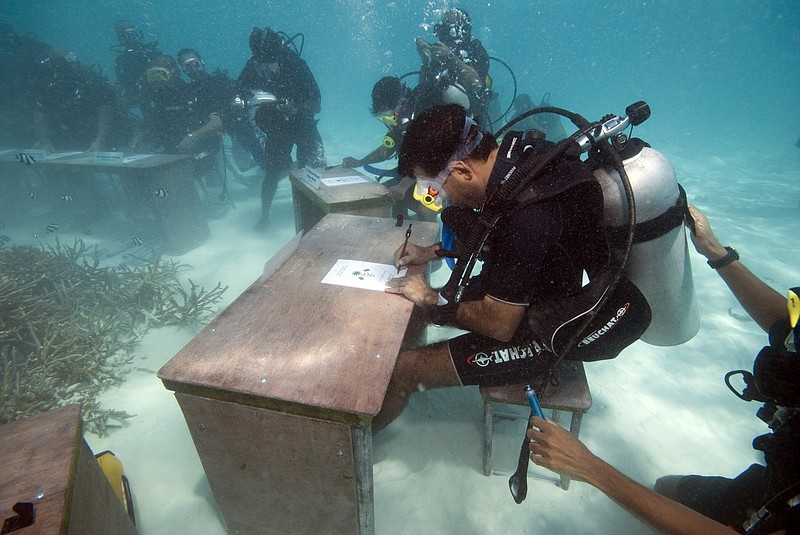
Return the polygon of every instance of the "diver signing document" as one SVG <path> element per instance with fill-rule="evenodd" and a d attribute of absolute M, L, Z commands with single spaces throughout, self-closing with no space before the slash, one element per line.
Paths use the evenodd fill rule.
<path fill-rule="evenodd" d="M 405 276 L 406 268 L 401 269 L 399 273 L 394 265 L 381 264 L 355 260 L 339 259 L 323 279 L 322 283 L 380 291 L 384 291 L 389 280 L 396 277 Z"/>

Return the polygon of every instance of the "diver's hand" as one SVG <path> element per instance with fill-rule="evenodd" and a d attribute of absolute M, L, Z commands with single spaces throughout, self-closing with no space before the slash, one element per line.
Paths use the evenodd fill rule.
<path fill-rule="evenodd" d="M 408 275 L 410 276 L 398 277 L 390 280 L 387 284 L 385 292 L 403 295 L 408 300 L 413 302 L 416 306 L 427 307 L 435 306 L 438 301 L 438 293 L 430 287 L 430 285 L 422 274 Z"/>
<path fill-rule="evenodd" d="M 431 57 L 430 45 L 423 37 L 419 37 L 415 39 L 415 44 L 419 55 L 425 64 L 430 61 Z"/>
<path fill-rule="evenodd" d="M 394 202 L 401 200 L 405 197 L 406 191 L 409 189 L 401 183 L 399 183 L 388 188 L 388 195 L 390 199 Z"/>
<path fill-rule="evenodd" d="M 423 265 L 433 259 L 437 258 L 436 251 L 440 247 L 440 243 L 429 247 L 423 247 L 409 242 L 406 246 L 405 254 L 401 256 L 403 252 L 403 246 L 398 247 L 394 254 L 394 263 L 398 268 L 406 266 Z"/>
<path fill-rule="evenodd" d="M 364 164 L 361 160 L 347 156 L 342 161 L 342 166 L 348 168 L 353 168 L 360 167 Z"/>
<path fill-rule="evenodd" d="M 102 151 L 106 150 L 107 144 L 103 139 L 98 138 L 91 144 L 87 150 L 87 152 L 95 152 Z"/>
<path fill-rule="evenodd" d="M 192 152 L 195 144 L 196 140 L 194 135 L 190 133 L 185 136 L 177 146 L 177 150 L 181 153 L 187 154 Z"/>
<path fill-rule="evenodd" d="M 45 139 L 47 140 L 38 141 L 35 143 L 33 148 L 40 149 L 44 149 L 47 154 L 51 154 L 55 152 L 55 147 L 49 139 Z"/>
<path fill-rule="evenodd" d="M 442 43 L 435 43 L 430 46 L 431 59 L 435 62 L 446 64 L 449 60 L 453 58 L 454 56 L 449 47 Z"/>
<path fill-rule="evenodd" d="M 534 463 L 574 480 L 585 481 L 593 468 L 600 461 L 577 437 L 556 423 L 534 416 L 531 420 L 532 428 L 525 433 L 531 441 L 529 445 L 530 452 L 530 458 Z"/>
<path fill-rule="evenodd" d="M 709 260 L 713 261 L 718 260 L 727 255 L 727 251 L 719 242 L 713 232 L 706 216 L 693 205 L 688 205 L 688 209 L 695 223 L 694 227 L 694 232 L 691 232 L 691 239 L 697 251 Z"/>

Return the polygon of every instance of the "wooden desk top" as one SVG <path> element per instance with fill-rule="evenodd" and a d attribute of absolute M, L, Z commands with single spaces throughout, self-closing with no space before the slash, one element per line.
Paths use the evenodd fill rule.
<path fill-rule="evenodd" d="M 394 202 L 389 198 L 387 188 L 373 179 L 354 169 L 337 167 L 330 169 L 314 169 L 323 178 L 330 178 L 350 176 L 360 176 L 366 179 L 366 182 L 345 185 L 331 186 L 321 183 L 319 189 L 312 187 L 301 178 L 304 172 L 303 168 L 290 171 L 290 180 L 293 188 L 300 190 L 318 205 L 327 213 L 340 212 L 357 209 L 364 206 L 390 205 Z"/>
<path fill-rule="evenodd" d="M 393 262 L 393 252 L 403 243 L 406 226 L 396 227 L 395 220 L 332 213 L 301 239 L 295 253 L 268 279 L 253 284 L 160 370 L 158 374 L 168 389 L 199 396 L 293 412 L 330 417 L 332 413 L 372 417 L 380 410 L 399 349 L 414 305 L 399 295 L 320 283 L 338 259 L 350 259 L 389 264 Z M 411 241 L 421 245 L 434 244 L 438 233 L 438 224 L 414 221 Z"/>
<path fill-rule="evenodd" d="M 32 169 L 38 166 L 45 166 L 49 167 L 60 166 L 70 167 L 77 166 L 86 166 L 99 171 L 114 173 L 122 173 L 168 166 L 187 160 L 191 157 L 184 154 L 150 154 L 143 158 L 139 158 L 122 164 L 99 163 L 94 160 L 95 156 L 93 152 L 83 152 L 47 159 L 37 159 L 36 163 L 30 166 L 26 166 L 16 159 L 16 156 L 25 150 L 15 150 L 7 152 L 0 152 L 0 164 L 9 165 L 15 165 L 22 169 Z M 125 153 L 125 158 L 145 155 Z"/>
<path fill-rule="evenodd" d="M 73 404 L 0 426 L 0 519 L 16 515 L 11 509 L 16 502 L 35 502 L 35 527 L 21 529 L 20 533 L 26 533 L 32 530 L 38 533 L 55 533 L 66 532 L 66 526 L 61 525 L 63 519 L 67 518 L 65 511 L 68 501 L 74 466 L 82 439 L 81 405 Z M 35 499 L 41 493 L 41 499 Z"/>

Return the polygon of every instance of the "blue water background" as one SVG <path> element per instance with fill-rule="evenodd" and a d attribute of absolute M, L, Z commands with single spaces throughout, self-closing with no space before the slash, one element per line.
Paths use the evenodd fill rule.
<path fill-rule="evenodd" d="M 223 68 L 236 77 L 249 56 L 247 38 L 253 26 L 270 26 L 292 35 L 301 31 L 305 36 L 304 56 L 322 88 L 323 102 L 320 125 L 332 160 L 346 155 L 336 153 L 337 137 L 363 136 L 366 144 L 383 128 L 367 115 L 371 86 L 381 75 L 406 73 L 420 66 L 412 39 L 420 35 L 433 39 L 430 27 L 446 7 L 459 6 L 471 12 L 474 32 L 491 54 L 512 66 L 520 90 L 532 94 L 535 100 L 548 91 L 552 102 L 593 119 L 607 113 L 621 113 L 627 104 L 644 98 L 652 105 L 653 116 L 642 134 L 651 141 L 709 150 L 721 147 L 736 152 L 738 148 L 791 151 L 800 133 L 800 106 L 796 105 L 800 81 L 800 4 L 792 1 L 731 1 L 691 2 L 639 1 L 611 2 L 503 0 L 484 2 L 338 0 L 326 2 L 252 1 L 225 2 L 176 0 L 168 2 L 133 1 L 79 2 L 5 0 L 0 8 L 0 16 L 20 33 L 33 32 L 47 43 L 74 51 L 83 62 L 99 64 L 113 80 L 114 21 L 127 17 L 142 29 L 146 40 L 157 40 L 162 50 L 173 55 L 182 47 L 195 47 L 204 55 L 208 68 Z M 490 68 L 506 108 L 513 90 L 511 75 L 495 61 Z"/>
<path fill-rule="evenodd" d="M 381 76 L 417 70 L 419 62 L 412 39 L 420 35 L 434 39 L 429 28 L 447 6 L 461 6 L 471 13 L 475 32 L 491 54 L 511 65 L 520 89 L 537 99 L 549 91 L 553 103 L 595 120 L 642 98 L 650 103 L 654 115 L 635 131 L 671 160 L 691 199 L 708 214 L 720 239 L 741 251 L 746 265 L 780 291 L 797 284 L 798 253 L 795 247 L 800 191 L 800 159 L 795 143 L 800 135 L 800 2 L 713 1 L 649 2 L 510 1 L 474 2 L 344 0 L 304 2 L 105 1 L 1 0 L 0 17 L 20 33 L 34 32 L 44 42 L 76 52 L 82 62 L 99 65 L 113 81 L 114 22 L 127 17 L 171 55 L 186 46 L 199 49 L 210 69 L 222 68 L 235 78 L 249 56 L 247 38 L 254 25 L 306 35 L 303 56 L 315 74 L 324 96 L 320 124 L 330 164 L 348 155 L 362 156 L 379 143 L 384 128 L 368 114 L 371 86 Z M 594 403 L 580 436 L 593 450 L 645 485 L 664 474 L 696 472 L 734 476 L 757 459 L 749 444 L 754 436 L 767 431 L 754 416 L 756 407 L 739 402 L 722 386 L 721 377 L 730 369 L 749 368 L 765 336 L 753 323 L 736 319 L 744 314 L 718 277 L 692 252 L 702 331 L 692 342 L 673 348 L 658 348 L 638 343 L 617 360 L 587 366 Z M 485 479 L 479 471 L 480 397 L 463 389 L 446 389 L 415 396 L 395 432 L 377 437 L 376 522 L 379 533 L 396 533 L 394 520 L 404 520 L 431 533 L 642 533 L 642 527 L 610 501 L 595 499 L 586 487 L 576 483 L 567 494 L 533 482 L 526 510 L 510 502 L 504 477 Z M 175 427 L 184 423 L 161 405 L 149 412 L 129 408 L 137 404 L 107 401 L 103 404 L 141 415 L 94 451 L 111 448 L 125 461 L 141 505 L 141 533 L 180 533 L 161 518 L 181 526 L 213 505 L 196 479 L 175 488 L 175 505 L 160 494 L 162 473 L 193 455 L 187 435 L 181 447 L 170 445 L 136 466 L 134 452 L 164 412 Z M 510 74 L 495 61 L 490 70 L 507 107 L 513 88 Z M 508 466 L 514 466 L 520 438 L 519 422 L 507 425 Z M 175 509 L 161 513 L 144 501 L 149 492 Z M 206 279 L 211 286 L 227 275 L 223 265 Z M 246 232 L 255 221 L 257 208 L 241 220 Z M 260 255 L 252 277 L 238 283 L 241 288 L 257 275 L 264 260 Z M 290 238 L 294 224 L 286 220 L 283 236 Z M 291 212 L 284 182 L 285 214 Z M 156 452 L 161 440 L 147 445 Z M 415 473 L 397 469 L 408 464 Z"/>

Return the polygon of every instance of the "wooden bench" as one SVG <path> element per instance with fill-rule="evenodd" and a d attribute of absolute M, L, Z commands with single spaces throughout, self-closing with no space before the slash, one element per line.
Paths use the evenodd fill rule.
<path fill-rule="evenodd" d="M 561 361 L 556 370 L 557 386 L 549 385 L 539 398 L 542 408 L 553 411 L 551 419 L 557 422 L 561 411 L 572 413 L 569 431 L 579 437 L 582 417 L 592 407 L 592 400 L 583 365 L 581 361 Z M 525 383 L 520 384 L 494 387 L 481 387 L 480 391 L 484 405 L 483 466 L 484 475 L 488 476 L 492 474 L 492 452 L 494 409 L 494 404 L 510 404 L 530 407 L 524 392 Z M 569 487 L 570 479 L 562 476 L 559 485 L 566 491 Z"/>

